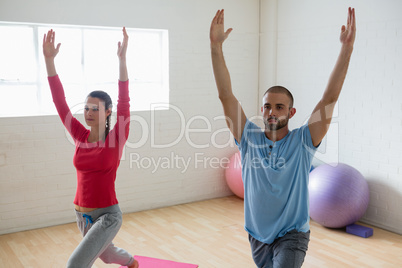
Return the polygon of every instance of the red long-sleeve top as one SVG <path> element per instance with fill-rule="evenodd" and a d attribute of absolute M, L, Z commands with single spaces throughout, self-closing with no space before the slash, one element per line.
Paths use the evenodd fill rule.
<path fill-rule="evenodd" d="M 116 172 L 120 162 L 124 145 L 127 140 L 129 133 L 130 110 L 128 85 L 128 81 L 123 82 L 119 80 L 119 90 L 117 106 L 117 120 L 115 126 L 109 133 L 105 141 L 100 141 L 93 143 L 88 142 L 88 138 L 90 131 L 83 126 L 72 114 L 66 102 L 64 91 L 59 77 L 56 75 L 48 78 L 54 103 L 61 119 L 64 125 L 74 140 L 76 148 L 74 154 L 73 163 L 77 171 L 77 189 L 74 204 L 82 207 L 93 208 L 102 208 L 117 204 L 119 203 L 116 197 L 115 186 Z"/>

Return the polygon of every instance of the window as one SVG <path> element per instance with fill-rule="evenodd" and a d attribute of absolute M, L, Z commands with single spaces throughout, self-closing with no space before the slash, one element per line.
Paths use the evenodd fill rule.
<path fill-rule="evenodd" d="M 0 97 L 3 101 L 0 107 L 0 117 L 43 115 L 57 114 L 50 93 L 42 50 L 43 35 L 50 29 L 56 30 L 56 43 L 61 43 L 60 51 L 56 58 L 56 69 L 63 84 L 68 104 L 73 113 L 82 113 L 86 96 L 93 90 L 103 90 L 109 93 L 116 108 L 118 91 L 117 84 L 119 71 L 118 67 L 117 48 L 118 41 L 122 41 L 122 28 L 116 28 L 55 25 L 23 24 L 0 22 L 0 35 L 6 38 L 0 43 Z M 149 110 L 152 103 L 169 103 L 168 47 L 168 30 L 138 29 L 127 28 L 129 39 L 129 45 L 127 55 L 127 60 L 130 82 L 131 111 Z"/>

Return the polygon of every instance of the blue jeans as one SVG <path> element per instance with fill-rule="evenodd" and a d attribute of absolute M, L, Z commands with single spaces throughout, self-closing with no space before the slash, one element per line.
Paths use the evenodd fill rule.
<path fill-rule="evenodd" d="M 113 245 L 112 241 L 118 232 L 122 224 L 122 213 L 118 205 L 114 205 L 106 208 L 100 208 L 90 212 L 84 213 L 76 211 L 77 223 L 78 227 L 83 235 L 83 239 L 74 251 L 68 260 L 67 267 L 76 268 L 84 268 L 91 267 L 98 257 L 106 263 L 112 263 L 119 264 L 123 266 L 129 266 L 134 262 L 134 258 L 128 252 Z"/>
<path fill-rule="evenodd" d="M 249 240 L 251 247 L 253 258 L 256 265 L 260 268 L 300 268 L 304 261 L 310 238 L 310 230 L 306 233 L 293 230 L 283 236 L 277 239 L 271 244 L 262 243 L 250 235 L 249 236 Z"/>

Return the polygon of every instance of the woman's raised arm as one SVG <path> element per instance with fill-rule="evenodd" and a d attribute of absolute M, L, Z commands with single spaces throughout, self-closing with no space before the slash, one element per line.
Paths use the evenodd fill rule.
<path fill-rule="evenodd" d="M 128 43 L 128 36 L 125 27 L 123 27 L 123 42 L 118 42 L 118 49 L 117 54 L 119 58 L 119 80 L 123 82 L 128 80 L 128 75 L 126 61 L 126 54 Z"/>

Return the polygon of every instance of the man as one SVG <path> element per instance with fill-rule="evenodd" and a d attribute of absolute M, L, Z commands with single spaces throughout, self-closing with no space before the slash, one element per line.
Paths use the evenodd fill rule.
<path fill-rule="evenodd" d="M 245 229 L 249 233 L 249 237 L 253 258 L 258 267 L 301 267 L 307 250 L 309 239 L 308 176 L 314 153 L 327 132 L 332 118 L 334 107 L 339 97 L 347 71 L 354 44 L 356 30 L 354 9 L 349 8 L 347 26 L 342 26 L 341 30 L 340 39 L 342 46 L 339 56 L 323 96 L 313 111 L 308 123 L 300 128 L 289 131 L 288 126 L 288 120 L 293 117 L 296 111 L 293 107 L 293 96 L 285 87 L 275 86 L 267 90 L 263 98 L 262 112 L 265 126 L 264 131 L 248 120 L 239 102 L 232 92 L 230 76 L 224 60 L 222 46 L 232 29 L 224 30 L 224 10 L 218 10 L 211 24 L 210 33 L 212 63 L 220 100 L 231 132 L 234 136 L 242 156 L 242 175 L 245 192 L 244 199 Z"/>

